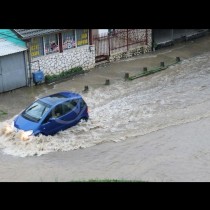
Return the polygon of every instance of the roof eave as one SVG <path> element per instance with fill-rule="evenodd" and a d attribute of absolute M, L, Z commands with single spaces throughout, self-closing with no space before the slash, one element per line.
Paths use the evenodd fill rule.
<path fill-rule="evenodd" d="M 14 29 L 10 29 L 11 31 L 15 33 L 18 37 L 18 38 L 23 39 L 23 37 Z"/>
<path fill-rule="evenodd" d="M 58 33 L 62 31 L 69 30 L 67 29 L 60 29 L 56 31 L 53 32 L 49 32 L 37 35 L 27 36 L 29 37 L 24 37 L 20 34 L 14 29 L 10 29 L 12 30 L 16 33 L 18 37 L 22 39 L 24 41 L 30 41 L 30 39 L 37 37 L 41 37 L 49 34 Z"/>

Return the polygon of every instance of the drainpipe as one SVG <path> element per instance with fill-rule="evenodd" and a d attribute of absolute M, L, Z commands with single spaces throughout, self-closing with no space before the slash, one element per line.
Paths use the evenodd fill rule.
<path fill-rule="evenodd" d="M 29 68 L 29 77 L 28 80 L 29 78 L 28 84 L 30 88 L 32 85 L 32 79 L 31 66 L 31 62 L 30 47 L 30 41 L 28 40 L 26 41 L 27 51 L 28 62 Z"/>

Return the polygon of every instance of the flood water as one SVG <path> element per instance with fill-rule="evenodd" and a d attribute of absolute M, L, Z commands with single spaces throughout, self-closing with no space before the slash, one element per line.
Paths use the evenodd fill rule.
<path fill-rule="evenodd" d="M 186 59 L 175 65 L 171 66 L 167 69 L 158 73 L 131 81 L 126 81 L 118 79 L 112 81 L 111 85 L 107 86 L 103 85 L 93 85 L 89 87 L 89 92 L 85 93 L 80 92 L 89 106 L 89 112 L 90 118 L 88 122 L 83 122 L 54 136 L 44 136 L 34 137 L 28 141 L 20 141 L 20 133 L 16 133 L 8 129 L 13 117 L 4 121 L 0 122 L 0 159 L 6 164 L 0 164 L 0 179 L 5 180 L 16 180 L 37 181 L 56 181 L 56 176 L 60 182 L 80 179 L 102 177 L 107 178 L 122 178 L 155 181 L 183 181 L 194 180 L 187 174 L 187 180 L 181 178 L 184 174 L 180 175 L 182 168 L 177 167 L 181 170 L 174 170 L 173 174 L 169 175 L 173 166 L 167 163 L 171 155 L 176 158 L 182 157 L 184 162 L 186 157 L 192 156 L 192 161 L 199 160 L 197 167 L 203 167 L 210 158 L 210 141 L 200 141 L 201 136 L 196 139 L 188 142 L 188 146 L 186 148 L 186 142 L 176 141 L 176 138 L 165 138 L 160 136 L 169 136 L 171 128 L 205 119 L 210 119 L 210 52 L 206 52 L 199 55 Z M 125 148 L 130 148 L 129 155 L 135 156 L 135 152 L 139 153 L 138 156 L 142 155 L 139 161 L 131 163 L 130 157 L 123 157 L 122 163 L 132 165 L 132 169 L 133 175 L 125 173 L 130 167 L 125 168 L 116 161 L 114 165 L 112 159 L 116 156 L 125 151 Z M 66 83 L 51 85 L 51 88 L 46 88 L 35 97 L 46 95 L 60 90 L 67 89 Z M 42 160 L 45 160 L 45 171 L 41 173 L 37 172 L 38 178 L 32 175 L 31 179 L 27 178 L 28 171 L 23 167 L 36 165 L 31 171 L 36 171 L 37 167 L 41 170 Z M 88 167 L 103 165 L 107 161 L 112 163 L 107 165 L 107 172 L 104 176 L 105 166 L 100 172 L 94 170 L 90 171 Z M 146 169 L 151 167 L 158 158 L 164 163 L 150 173 Z M 63 172 L 56 173 L 56 167 L 60 168 L 66 161 L 76 161 L 67 167 L 63 165 Z M 142 137 L 156 134 L 160 137 L 158 141 L 154 136 L 150 139 Z M 134 141 L 138 144 L 139 150 L 134 147 L 129 146 Z M 208 180 L 208 176 L 210 169 L 206 173 L 206 178 L 204 174 L 201 180 Z M 202 150 L 205 157 L 202 161 L 199 155 Z M 18 174 L 18 167 L 21 167 L 24 175 Z M 50 171 L 57 175 L 49 176 Z M 86 169 L 90 172 L 85 177 Z M 118 169 L 122 175 L 115 173 Z M 75 87 L 76 92 L 81 86 Z M 192 127 L 192 133 L 196 130 Z M 190 167 L 190 161 L 186 164 Z M 117 151 L 118 145 L 121 150 Z M 90 166 L 90 159 L 93 165 Z M 105 152 L 109 156 L 104 156 Z M 181 143 L 183 147 L 179 147 Z M 79 162 L 78 166 L 75 162 Z M 14 173 L 11 177 L 11 172 Z M 102 157 L 99 156 L 103 153 Z"/>

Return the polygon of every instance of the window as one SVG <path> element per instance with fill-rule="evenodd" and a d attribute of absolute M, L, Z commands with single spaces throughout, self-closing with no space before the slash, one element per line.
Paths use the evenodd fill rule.
<path fill-rule="evenodd" d="M 87 45 L 88 43 L 88 29 L 78 29 L 76 30 L 77 42 L 77 46 Z"/>
<path fill-rule="evenodd" d="M 77 107 L 78 101 L 79 100 L 70 100 L 72 101 L 68 101 L 64 103 L 63 104 L 63 114 L 65 114 L 73 110 L 75 110 L 76 105 Z"/>
<path fill-rule="evenodd" d="M 62 41 L 63 49 L 63 50 L 70 49 L 70 48 L 74 48 L 76 47 L 75 38 L 75 30 L 71 30 L 71 31 L 64 32 L 62 33 L 62 37 L 63 43 Z"/>
<path fill-rule="evenodd" d="M 32 38 L 30 46 L 30 51 L 31 57 L 34 57 L 32 58 L 37 57 L 43 55 L 44 55 L 43 44 L 43 39 L 40 37 L 36 37 L 38 38 Z"/>
<path fill-rule="evenodd" d="M 52 111 L 52 116 L 53 118 L 57 118 L 63 115 L 63 113 L 62 104 L 60 104 L 56 106 Z"/>
<path fill-rule="evenodd" d="M 49 54 L 57 52 L 59 52 L 58 42 L 58 38 L 57 34 L 50 34 L 52 35 L 45 36 L 44 39 L 44 44 L 45 54 Z"/>
<path fill-rule="evenodd" d="M 50 107 L 51 106 L 40 101 L 37 101 L 35 102 L 22 113 L 22 116 L 32 121 L 37 122 L 41 119 L 46 112 L 48 112 L 48 111 Z"/>
<path fill-rule="evenodd" d="M 42 124 L 44 124 L 48 122 L 51 117 L 52 119 L 52 113 L 50 112 L 43 121 Z"/>
<path fill-rule="evenodd" d="M 74 107 L 78 104 L 79 100 L 77 99 L 73 99 L 72 101 L 71 99 L 71 103 Z"/>

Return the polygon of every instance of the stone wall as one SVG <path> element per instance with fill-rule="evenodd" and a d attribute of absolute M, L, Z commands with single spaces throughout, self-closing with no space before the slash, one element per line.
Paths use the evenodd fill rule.
<path fill-rule="evenodd" d="M 146 53 L 148 50 L 147 46 L 139 46 L 128 50 L 127 52 L 127 50 L 123 50 L 123 47 L 121 50 L 111 54 L 109 60 L 110 62 L 117 61 L 123 59 L 129 58 L 135 56 Z"/>
<path fill-rule="evenodd" d="M 43 56 L 35 58 L 32 61 L 32 72 L 39 69 L 38 66 L 38 62 L 35 61 L 39 61 L 40 68 L 44 73 L 45 75 L 56 74 L 60 73 L 60 72 L 68 70 L 74 67 L 81 66 L 83 67 L 83 70 L 87 70 L 95 67 L 95 50 L 94 46 L 85 45 L 85 46 L 78 47 L 73 49 L 69 49 L 64 51 L 61 53 L 56 53 Z"/>
<path fill-rule="evenodd" d="M 148 34 L 148 30 L 151 30 L 149 29 L 132 29 L 128 29 L 128 35 L 127 33 L 127 29 L 115 29 L 116 35 L 117 36 L 123 39 L 127 39 L 127 35 L 130 43 L 131 42 L 133 41 L 134 42 L 142 40 L 143 42 L 146 38 L 146 30 L 147 30 L 147 32 Z"/>
<path fill-rule="evenodd" d="M 152 51 L 152 29 L 147 29 L 147 45 L 145 42 L 144 44 L 138 43 L 134 44 L 129 46 L 127 51 L 127 47 L 120 48 L 115 50 L 113 50 L 109 53 L 111 54 L 109 60 L 110 62 L 128 58 L 142 54 L 147 53 Z M 129 39 L 131 39 L 133 41 L 144 39 L 145 41 L 146 35 L 146 30 L 144 29 L 134 29 L 136 30 L 131 30 L 129 33 Z M 125 29 L 115 29 L 116 32 L 121 32 L 119 31 L 123 32 L 118 34 L 121 36 L 121 38 L 125 38 L 126 35 L 127 37 L 127 30 Z"/>
<path fill-rule="evenodd" d="M 148 52 L 151 52 L 152 50 L 152 29 L 147 29 L 147 44 Z"/>

